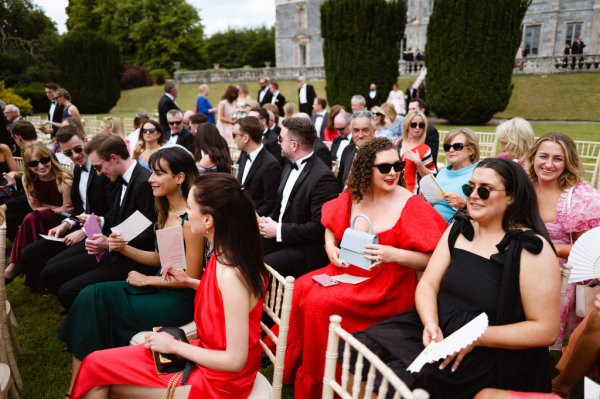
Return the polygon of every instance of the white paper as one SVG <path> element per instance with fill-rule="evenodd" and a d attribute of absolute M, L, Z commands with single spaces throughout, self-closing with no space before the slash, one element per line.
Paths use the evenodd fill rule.
<path fill-rule="evenodd" d="M 343 283 L 354 284 L 358 284 L 363 282 L 369 279 L 369 277 L 362 277 L 351 275 L 346 273 L 344 274 L 339 275 L 335 276 L 332 276 L 333 279 L 339 282 Z"/>
<path fill-rule="evenodd" d="M 468 346 L 481 336 L 487 328 L 489 323 L 486 313 L 482 313 L 455 332 L 439 342 L 433 342 L 429 344 L 409 366 L 407 370 L 414 373 L 419 372 L 424 365 L 444 358 Z"/>
<path fill-rule="evenodd" d="M 170 266 L 177 269 L 186 269 L 186 261 L 182 226 L 180 225 L 162 229 L 156 231 L 156 236 L 158 244 L 158 248 L 162 271 L 166 267 Z"/>
<path fill-rule="evenodd" d="M 128 241 L 132 240 L 140 234 L 148 227 L 153 223 L 143 215 L 140 211 L 136 210 L 133 214 L 124 221 L 118 225 L 111 228 L 111 231 L 120 233 L 123 238 Z"/>
<path fill-rule="evenodd" d="M 64 242 L 64 238 L 60 237 L 53 237 L 46 235 L 42 234 L 38 234 L 41 235 L 39 236 L 47 240 L 52 241 L 60 242 Z"/>
<path fill-rule="evenodd" d="M 584 399 L 599 399 L 600 397 L 600 385 L 598 384 L 593 380 L 585 376 L 584 381 Z"/>
<path fill-rule="evenodd" d="M 425 176 L 420 180 L 419 185 L 420 192 L 427 201 L 432 204 L 439 201 L 443 201 L 445 193 L 433 175 L 434 174 L 430 174 Z"/>

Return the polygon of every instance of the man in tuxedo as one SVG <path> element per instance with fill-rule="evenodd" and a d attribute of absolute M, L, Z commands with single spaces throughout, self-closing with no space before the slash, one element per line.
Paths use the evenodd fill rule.
<path fill-rule="evenodd" d="M 331 169 L 332 165 L 332 158 L 330 149 L 324 143 L 322 139 L 316 136 L 313 147 L 314 147 L 314 154 L 318 157 Z M 310 121 L 310 117 L 307 114 L 302 112 L 298 112 L 292 116 L 306 119 Z"/>
<path fill-rule="evenodd" d="M 406 101 L 406 109 L 408 113 L 409 111 L 409 104 L 413 99 L 418 98 L 418 89 L 414 87 L 414 82 L 410 82 L 409 86 L 407 88 L 405 93 Z"/>
<path fill-rule="evenodd" d="M 111 233 L 111 228 L 120 224 L 138 210 L 153 223 L 128 243 L 131 247 L 147 251 L 153 251 L 155 243 L 154 223 L 156 219 L 152 190 L 148 182 L 151 172 L 141 166 L 135 161 L 130 159 L 126 144 L 119 135 L 96 135 L 85 147 L 85 151 L 89 158 L 92 167 L 98 175 L 103 175 L 112 182 L 121 182 L 122 188 L 118 192 L 107 217 L 98 219 L 103 231 L 63 251 L 49 260 L 39 278 L 49 291 L 56 294 L 63 307 L 68 310 L 79 292 L 88 285 L 106 281 L 124 280 L 130 271 L 134 270 L 147 275 L 157 272 L 155 268 L 139 264 L 118 252 L 108 252 L 108 237 Z"/>
<path fill-rule="evenodd" d="M 314 101 L 316 97 L 316 93 L 313 86 L 306 84 L 306 78 L 303 76 L 299 76 L 297 81 L 299 85 L 298 91 L 299 103 L 299 111 L 308 114 L 310 117 L 312 114 L 312 109 Z"/>
<path fill-rule="evenodd" d="M 327 264 L 328 259 L 324 249 L 324 228 L 321 223 L 321 209 L 324 203 L 338 195 L 339 187 L 330 169 L 315 155 L 313 146 L 316 139 L 316 132 L 309 118 L 290 117 L 284 120 L 282 130 L 279 139 L 284 157 L 289 161 L 284 167 L 278 190 L 278 196 L 274 211 L 269 217 L 259 217 L 259 231 L 265 239 L 265 262 L 276 269 L 284 276 L 289 275 L 297 277 Z"/>
<path fill-rule="evenodd" d="M 174 109 L 167 112 L 167 119 L 169 127 L 169 130 L 165 131 L 165 143 L 172 144 L 177 144 L 182 146 L 189 150 L 194 155 L 194 135 L 187 129 L 183 125 L 183 114 L 178 110 Z"/>
<path fill-rule="evenodd" d="M 360 111 L 365 109 L 366 102 L 365 98 L 361 95 L 353 95 L 351 99 L 351 109 L 352 113 Z"/>
<path fill-rule="evenodd" d="M 264 77 L 263 77 L 259 79 L 259 88 L 260 86 L 257 96 L 257 100 L 262 108 L 263 104 L 271 103 L 272 95 L 270 89 L 270 83 L 268 78 Z"/>
<path fill-rule="evenodd" d="M 344 150 L 341 156 L 337 178 L 341 189 L 345 188 L 345 183 L 349 175 L 352 164 L 358 148 L 368 141 L 375 137 L 375 132 L 376 122 L 373 114 L 369 110 L 354 112 L 351 117 L 350 128 L 352 136 L 352 142 Z"/>
<path fill-rule="evenodd" d="M 178 86 L 175 80 L 169 79 L 164 82 L 164 93 L 159 100 L 158 107 L 159 121 L 164 133 L 165 131 L 166 133 L 169 129 L 167 118 L 167 113 L 171 110 L 175 109 L 180 111 L 180 109 L 175 100 L 178 94 Z"/>
<path fill-rule="evenodd" d="M 430 148 L 434 164 L 437 171 L 437 160 L 439 148 L 439 133 L 437 129 L 433 123 L 428 119 L 428 126 L 426 134 L 425 142 Z M 409 112 L 420 112 L 425 114 L 426 110 L 426 105 L 425 101 L 417 97 L 410 100 L 408 107 Z"/>
<path fill-rule="evenodd" d="M 335 138 L 332 143 L 331 152 L 333 160 L 339 162 L 341 159 L 344 149 L 351 143 L 352 139 L 352 135 L 350 129 L 351 114 L 347 112 L 341 112 L 336 115 L 334 122 L 334 128 L 338 131 L 338 135 Z"/>
<path fill-rule="evenodd" d="M 271 110 L 267 109 L 268 117 L 269 115 L 268 123 L 267 125 L 270 131 L 275 132 L 276 135 L 279 136 L 281 129 L 278 125 L 278 122 L 279 116 L 275 114 L 275 112 Z"/>
<path fill-rule="evenodd" d="M 381 103 L 381 98 L 379 91 L 378 91 L 375 83 L 371 83 L 370 85 L 370 89 L 366 97 L 366 105 L 367 109 L 371 109 L 375 106 L 379 106 Z"/>
<path fill-rule="evenodd" d="M 271 82 L 270 87 L 271 95 L 272 93 L 271 103 L 277 106 L 279 111 L 280 116 L 284 115 L 283 105 L 284 106 L 286 102 L 286 101 L 285 97 L 284 97 L 279 90 L 279 86 L 277 82 Z"/>
<path fill-rule="evenodd" d="M 56 91 L 59 88 L 57 84 L 52 82 L 50 82 L 45 84 L 45 94 L 50 102 L 50 107 L 48 113 L 48 121 L 53 122 L 60 124 L 62 121 L 63 106 L 57 103 L 56 98 Z M 59 128 L 60 127 L 50 124 L 52 131 L 51 137 L 53 139 Z"/>
<path fill-rule="evenodd" d="M 56 140 L 63 154 L 72 160 L 74 167 L 74 176 L 71 194 L 71 198 L 74 208 L 72 215 L 86 215 L 93 214 L 106 217 L 108 212 L 121 188 L 121 183 L 112 183 L 104 176 L 99 176 L 92 170 L 91 161 L 83 149 L 88 140 L 76 127 L 68 125 L 60 128 L 56 135 Z M 49 230 L 48 235 L 54 237 L 64 237 L 64 242 L 40 239 L 33 242 L 25 247 L 22 253 L 21 263 L 27 266 L 27 276 L 25 284 L 37 290 L 42 290 L 36 278 L 45 267 L 48 260 L 67 248 L 83 241 L 86 237 L 85 233 L 81 228 L 81 224 L 75 217 L 67 217 L 58 225 Z"/>
<path fill-rule="evenodd" d="M 257 117 L 248 116 L 237 121 L 233 129 L 233 141 L 242 152 L 238 162 L 239 166 L 237 178 L 244 188 L 248 190 L 255 207 L 258 216 L 266 216 L 271 214 L 277 200 L 277 193 L 281 172 L 280 162 L 266 149 L 262 143 L 263 126 Z"/>
<path fill-rule="evenodd" d="M 281 147 L 278 142 L 278 134 L 272 130 L 268 128 L 269 115 L 268 111 L 263 108 L 254 108 L 249 111 L 248 116 L 251 116 L 257 118 L 261 124 L 263 129 L 262 132 L 262 143 L 268 152 L 271 153 L 280 164 L 283 164 L 283 160 L 281 152 Z"/>
<path fill-rule="evenodd" d="M 571 50 L 571 54 L 575 55 L 576 54 L 583 54 L 583 50 L 586 46 L 584 42 L 583 41 L 583 36 L 579 35 L 576 40 L 572 43 Z"/>
<path fill-rule="evenodd" d="M 314 125 L 317 132 L 318 137 L 325 141 L 324 135 L 324 131 L 327 125 L 328 119 L 328 114 L 326 110 L 327 104 L 326 99 L 318 97 L 314 99 L 312 107 L 313 113 L 311 119 Z"/>

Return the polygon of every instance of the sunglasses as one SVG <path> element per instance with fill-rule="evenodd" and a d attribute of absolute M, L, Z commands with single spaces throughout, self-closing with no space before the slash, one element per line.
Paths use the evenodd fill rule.
<path fill-rule="evenodd" d="M 45 165 L 51 162 L 51 157 L 43 157 L 38 160 L 34 160 L 27 163 L 28 167 L 33 168 L 35 168 L 39 166 L 39 164 L 41 164 Z"/>
<path fill-rule="evenodd" d="M 470 197 L 475 190 L 480 199 L 485 200 L 489 199 L 490 195 L 492 191 L 506 191 L 502 189 L 492 189 L 482 186 L 477 186 L 476 189 L 472 186 L 469 184 L 465 184 L 462 186 L 462 190 L 466 197 Z"/>
<path fill-rule="evenodd" d="M 146 129 L 143 129 L 141 130 L 142 134 L 147 134 L 145 133 L 152 134 L 154 133 L 158 130 L 155 128 L 150 128 Z"/>
<path fill-rule="evenodd" d="M 393 168 L 395 172 L 399 172 L 403 170 L 405 165 L 405 161 L 398 161 L 394 163 L 388 163 L 376 164 L 372 166 L 376 168 L 377 168 L 381 174 L 386 174 L 390 172 L 392 168 Z"/>
<path fill-rule="evenodd" d="M 75 154 L 80 154 L 83 152 L 83 148 L 82 146 L 78 146 L 70 150 L 63 151 L 63 153 L 65 156 L 70 158 L 71 157 Z"/>
<path fill-rule="evenodd" d="M 444 143 L 443 148 L 445 152 L 451 151 L 449 150 L 452 149 L 456 151 L 461 151 L 464 149 L 465 145 L 464 143 L 455 143 L 453 144 L 445 144 Z"/>
<path fill-rule="evenodd" d="M 420 129 L 424 129 L 425 127 L 425 123 L 423 122 L 418 123 L 416 122 L 412 122 L 409 124 L 410 128 L 416 129 L 415 128 L 419 127 Z"/>
<path fill-rule="evenodd" d="M 170 125 L 179 125 L 183 122 L 181 121 L 171 121 L 167 123 Z"/>

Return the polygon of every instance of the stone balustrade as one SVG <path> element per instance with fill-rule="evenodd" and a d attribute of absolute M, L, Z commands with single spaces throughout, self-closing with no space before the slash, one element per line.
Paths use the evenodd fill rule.
<path fill-rule="evenodd" d="M 520 59 L 515 62 L 514 74 L 550 74 L 563 73 L 586 72 L 600 72 L 600 54 L 586 54 L 582 55 L 561 56 L 541 57 L 526 57 L 522 59 L 522 66 Z"/>
<path fill-rule="evenodd" d="M 218 69 L 195 71 L 175 72 L 175 79 L 181 83 L 220 83 L 256 81 L 265 76 L 272 80 L 295 80 L 298 76 L 303 75 L 309 80 L 325 80 L 325 72 L 324 67 L 320 67 L 292 67 L 280 68 L 276 67 L 254 68 L 226 69 Z"/>

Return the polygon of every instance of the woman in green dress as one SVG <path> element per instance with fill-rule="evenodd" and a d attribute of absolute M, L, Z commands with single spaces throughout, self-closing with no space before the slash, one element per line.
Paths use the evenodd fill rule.
<path fill-rule="evenodd" d="M 65 342 L 72 353 L 72 376 L 71 387 L 83 357 L 96 350 L 128 345 L 129 341 L 137 332 L 157 326 L 180 326 L 193 320 L 194 297 L 196 291 L 184 287 L 175 282 L 165 282 L 160 275 L 160 261 L 158 249 L 153 252 L 140 250 L 132 247 L 117 233 L 112 233 L 108 241 L 110 250 L 118 252 L 142 264 L 157 267 L 157 275 L 147 276 L 135 271 L 130 272 L 126 281 L 98 283 L 87 287 L 80 292 L 71 308 L 59 333 L 59 339 Z M 149 162 L 153 172 L 149 180 L 153 191 L 158 218 L 155 229 L 160 229 L 182 225 L 186 252 L 187 274 L 192 278 L 199 279 L 202 271 L 204 248 L 204 239 L 201 235 L 192 233 L 187 217 L 187 207 L 186 200 L 189 190 L 198 174 L 194 159 L 188 151 L 180 146 L 172 146 L 161 149 L 152 155 Z"/>

